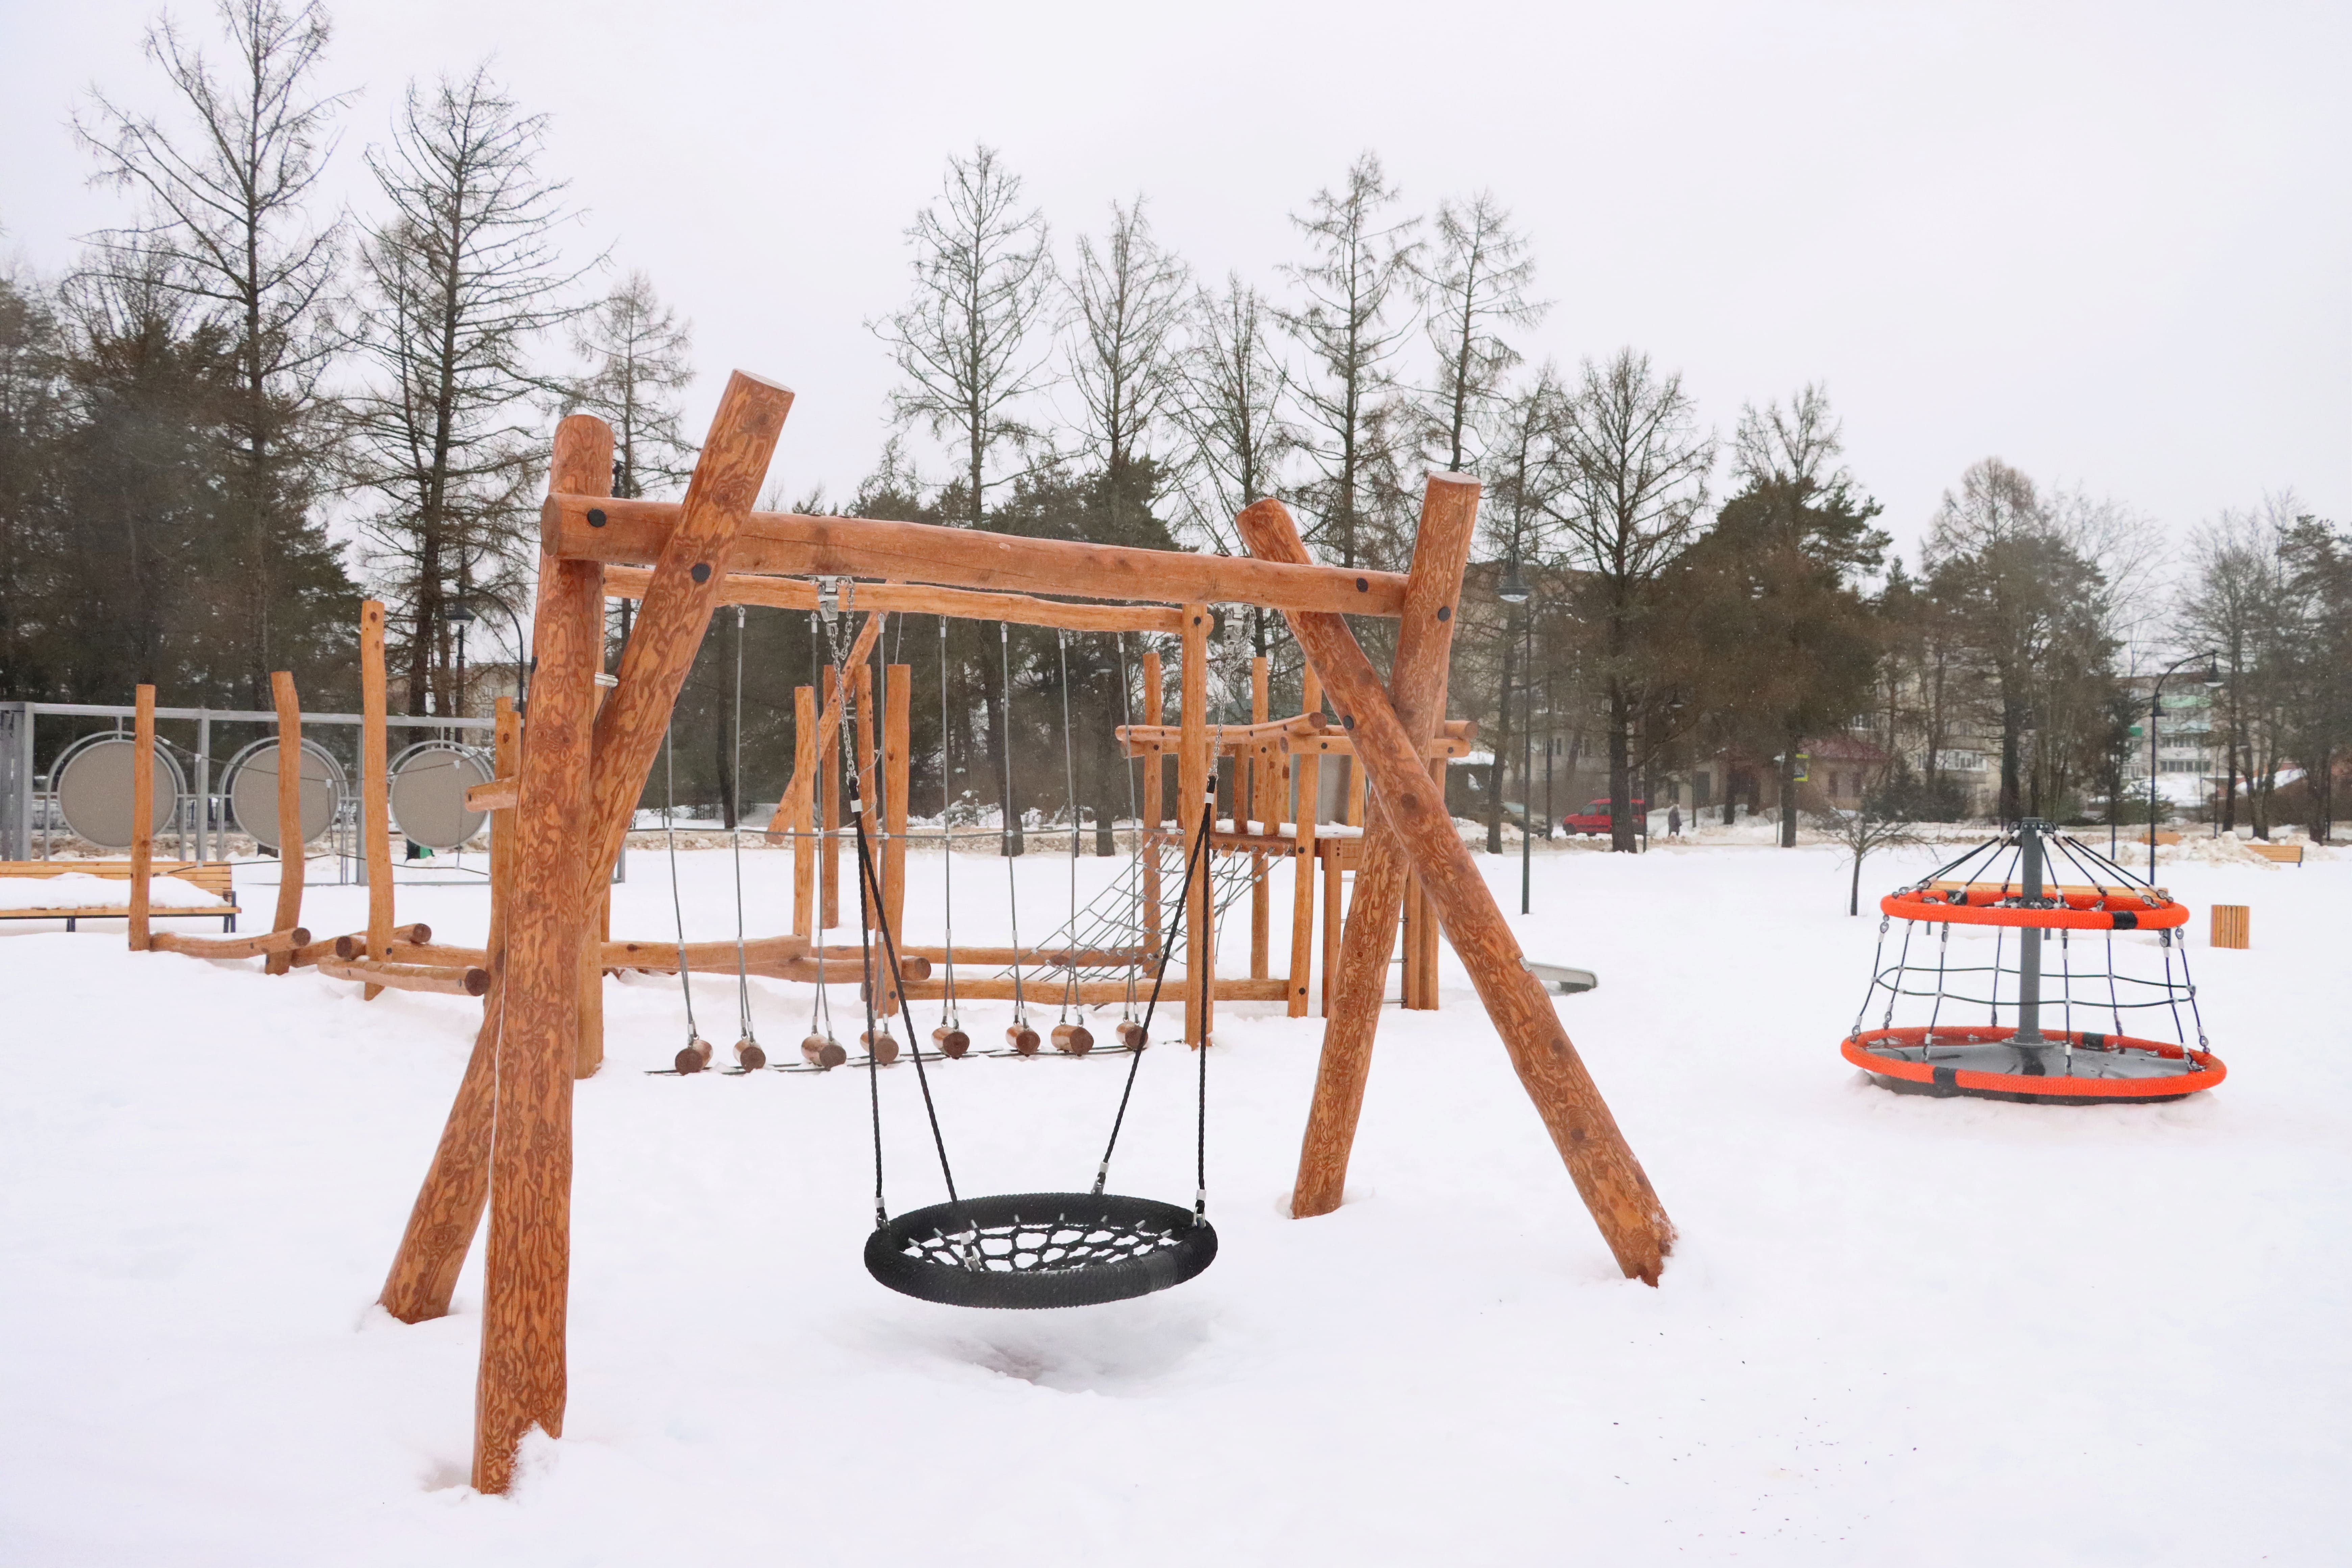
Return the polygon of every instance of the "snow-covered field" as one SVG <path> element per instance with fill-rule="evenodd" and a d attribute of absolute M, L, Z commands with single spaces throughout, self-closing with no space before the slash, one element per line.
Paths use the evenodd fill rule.
<path fill-rule="evenodd" d="M 652 1077 L 684 1037 L 676 984 L 642 977 L 608 984 L 608 1067 L 578 1089 L 570 1416 L 561 1443 L 532 1439 L 514 1493 L 484 1499 L 466 1486 L 480 1282 L 470 1268 L 449 1319 L 405 1328 L 371 1305 L 468 1049 L 478 1003 L 358 991 L 324 976 L 124 952 L 120 931 L 0 927 L 0 1563 L 40 1564 L 1783 1563 L 2343 1563 L 2352 1426 L 2352 1059 L 2345 954 L 2352 858 L 2286 868 L 2183 858 L 2164 878 L 2195 906 L 2192 954 L 2225 1086 L 2174 1106 L 2066 1109 L 1895 1097 L 1867 1086 L 1835 1049 L 1864 988 L 1876 921 L 1844 917 L 1846 864 L 1835 849 L 1725 846 L 1539 856 L 1527 951 L 1602 977 L 1560 1011 L 1682 1233 L 1660 1289 L 1620 1279 L 1449 953 L 1444 1012 L 1386 1016 L 1344 1208 L 1308 1223 L 1285 1216 L 1321 1024 L 1226 1005 L 1211 1062 L 1211 1206 L 1223 1250 L 1198 1282 L 1121 1306 L 1039 1316 L 957 1312 L 890 1295 L 861 1269 L 872 1180 L 863 1076 Z M 1104 1058 L 945 1064 L 934 1081 L 966 1191 L 1084 1184 L 1106 1135 L 1124 1064 Z M 1161 1048 L 1148 1056 L 1113 1184 L 1181 1202 L 1191 1192 L 1192 1060 Z M 940 1195 L 910 1070 L 883 1075 L 893 1206 Z M 956 857 L 958 939 L 1003 940 L 1003 863 Z M 733 934 L 727 856 L 681 856 L 690 939 Z M 403 888 L 399 915 L 478 942 L 487 910 L 478 887 Z M 667 867 L 639 851 L 616 906 L 621 935 L 669 934 Z M 1058 924 L 1067 863 L 1042 855 L 1020 863 L 1024 937 Z M 754 983 L 759 1033 L 782 1057 L 808 1026 L 806 989 Z M 787 930 L 788 858 L 747 854 L 752 929 Z M 2207 950 L 2205 905 L 2252 905 L 2252 951 Z M 735 1036 L 732 984 L 704 976 L 695 999 L 721 1055 Z M 364 894 L 329 887 L 305 908 L 314 932 L 355 928 Z M 915 937 L 937 932 L 940 857 L 913 858 Z M 1864 886 L 1884 889 L 1930 863 L 1927 851 L 1872 861 Z M 1517 908 L 1515 855 L 1486 863 L 1507 909 Z M 1002 1031 L 1002 1005 L 965 1010 L 975 1038 Z M 1227 926 L 1227 969 L 1246 961 L 1246 919 Z M 243 900 L 266 912 L 267 864 Z"/>

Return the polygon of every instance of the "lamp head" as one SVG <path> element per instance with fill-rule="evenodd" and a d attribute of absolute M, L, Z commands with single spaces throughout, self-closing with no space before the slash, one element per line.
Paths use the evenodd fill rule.
<path fill-rule="evenodd" d="M 1514 606 L 1526 604 L 1531 596 L 1531 589 L 1520 576 L 1517 563 L 1514 559 L 1507 568 L 1506 575 L 1496 590 L 1496 597 L 1504 603 Z"/>
<path fill-rule="evenodd" d="M 2203 676 L 2204 684 L 2210 689 L 2218 689 L 2224 684 L 2223 679 L 2219 669 L 2217 657 L 2209 655 L 2208 665 Z"/>
<path fill-rule="evenodd" d="M 460 599 L 450 603 L 444 610 L 444 618 L 451 623 L 462 626 L 471 624 L 478 618 L 476 613 L 467 602 Z"/>

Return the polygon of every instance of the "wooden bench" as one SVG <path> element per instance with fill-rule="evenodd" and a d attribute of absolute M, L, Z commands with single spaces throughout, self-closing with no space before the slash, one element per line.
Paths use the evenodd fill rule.
<path fill-rule="evenodd" d="M 223 905 L 191 909 L 152 905 L 150 919 L 222 917 L 224 931 L 233 931 L 239 910 L 235 901 L 232 867 L 227 863 L 156 862 L 151 867 L 153 877 L 173 876 L 223 900 Z M 128 882 L 131 874 L 130 861 L 49 861 L 0 862 L 0 877 L 17 879 L 45 879 L 77 873 Z M 130 913 L 128 902 L 119 905 L 0 910 L 0 919 L 63 919 L 69 932 L 80 918 L 127 919 Z"/>
<path fill-rule="evenodd" d="M 2301 866 L 2305 859 L 2305 846 L 2298 844 L 2274 844 L 2255 840 L 2247 842 L 2247 847 L 2258 856 L 2276 863 Z"/>

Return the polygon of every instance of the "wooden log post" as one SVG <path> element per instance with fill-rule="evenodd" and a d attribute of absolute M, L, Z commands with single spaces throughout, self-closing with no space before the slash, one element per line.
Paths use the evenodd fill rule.
<path fill-rule="evenodd" d="M 301 727 L 299 700 L 292 675 L 288 670 L 271 672 L 273 704 L 278 720 L 277 801 L 279 871 L 278 889 L 271 930 L 286 932 L 299 928 L 303 898 L 307 856 L 301 813 Z M 266 973 L 281 974 L 291 971 L 291 949 L 269 952 L 265 963 Z"/>
<path fill-rule="evenodd" d="M 1251 929 L 1250 977 L 1263 980 L 1270 975 L 1271 900 L 1268 880 L 1269 858 L 1263 850 L 1251 850 Z M 1269 758 L 1262 745 L 1246 753 L 1247 785 L 1236 788 L 1235 816 L 1245 811 L 1263 826 L 1238 830 L 1269 834 L 1276 831 L 1270 819 L 1267 782 L 1272 770 Z M 1251 658 L 1252 723 L 1268 722 L 1270 696 L 1268 661 L 1263 655 Z M 1237 787 L 1242 783 L 1237 766 Z"/>
<path fill-rule="evenodd" d="M 524 725 L 509 699 L 500 698 L 495 708 L 492 763 L 498 779 L 516 784 L 515 804 L 490 810 L 490 918 L 481 967 L 490 975 L 481 1023 L 463 1077 L 378 1300 L 392 1317 L 411 1323 L 444 1316 L 488 1201 L 495 1090 L 509 964 L 506 956 L 519 877 L 519 819 Z M 565 419 L 557 429 L 551 463 L 551 484 L 571 478 L 585 484 L 610 471 L 612 444 L 609 431 L 598 419 L 583 416 Z M 543 557 L 535 622 L 547 616 L 551 602 L 568 591 L 575 617 L 593 570 L 571 573 L 561 563 Z M 431 934 L 420 926 L 415 943 L 395 943 L 396 950 L 411 952 Z"/>
<path fill-rule="evenodd" d="M 1318 859 L 1316 833 L 1320 788 L 1320 753 L 1310 751 L 1294 753 L 1290 761 L 1290 785 L 1296 844 L 1292 862 L 1294 870 L 1287 1015 L 1295 1018 L 1309 1015 Z M 1309 715 L 1320 715 L 1322 703 L 1319 682 L 1310 668 L 1303 672 L 1303 710 Z"/>
<path fill-rule="evenodd" d="M 573 1073 L 576 1080 L 592 1077 L 601 1068 L 604 1055 L 604 971 L 598 949 L 610 930 L 612 892 L 609 873 L 598 886 L 595 919 L 583 933 L 577 980 L 579 1005 L 573 1041 Z M 581 482 L 571 492 L 608 500 L 611 495 L 613 470 L 609 460 L 598 472 L 577 475 Z M 601 676 L 604 670 L 608 649 L 603 619 L 605 572 L 600 565 L 595 574 L 599 605 L 599 630 L 594 655 L 594 670 Z M 610 688 L 600 682 L 596 694 L 596 716 L 600 718 Z M 592 741 L 591 771 L 597 765 Z"/>
<path fill-rule="evenodd" d="M 263 956 L 271 960 L 288 956 L 311 941 L 310 933 L 302 927 L 241 936 L 182 936 L 168 932 L 152 932 L 148 939 L 150 951 L 170 952 L 213 960 L 224 960 Z"/>
<path fill-rule="evenodd" d="M 1294 1215 L 1304 1217 L 1332 1212 L 1339 1205 L 1392 952 L 1411 878 L 1409 863 L 1379 801 L 1374 803 L 1330 984 L 1324 1044 L 1293 1202 Z M 1434 476 L 1427 482 L 1391 685 L 1397 712 L 1416 747 L 1434 734 L 1443 712 L 1456 602 L 1474 529 L 1479 492 L 1477 483 L 1454 476 Z M 1304 548 L 1269 525 L 1246 540 L 1251 550 L 1278 559 L 1304 560 Z M 1326 688 L 1338 692 L 1320 659 L 1314 662 Z M 1428 602 L 1422 616 L 1410 614 L 1418 595 Z M 1408 949 L 1405 970 L 1410 983 L 1412 955 Z M 1255 508 L 1242 515 L 1266 518 Z"/>
<path fill-rule="evenodd" d="M 854 666 L 850 681 L 855 721 L 852 731 L 856 749 L 856 789 L 862 808 L 850 826 L 856 838 L 850 854 L 851 901 L 860 910 L 862 921 L 868 931 L 877 927 L 882 914 L 865 883 L 858 852 L 862 847 L 864 863 L 878 866 L 877 812 L 878 741 L 877 714 L 873 668 L 869 659 Z"/>
<path fill-rule="evenodd" d="M 361 772 L 363 856 L 368 883 L 369 957 L 385 959 L 394 916 L 395 886 L 389 841 L 387 701 L 385 667 L 385 611 L 383 603 L 370 599 L 362 605 L 359 645 L 362 703 Z M 371 984 L 363 988 L 362 997 L 373 1000 L 383 988 Z"/>
<path fill-rule="evenodd" d="M 508 947 L 503 1037 L 500 1043 L 474 1465 L 477 1489 L 501 1493 L 510 1482 L 515 1448 L 532 1425 L 560 1437 L 566 1397 L 572 1026 L 581 951 L 683 682 L 707 627 L 731 552 L 767 468 L 793 395 L 777 384 L 737 372 L 729 380 L 675 524 L 663 545 L 609 700 L 596 711 L 593 677 L 602 657 L 604 600 L 601 574 L 583 573 L 579 595 L 567 593 L 537 629 L 541 650 L 520 793 L 518 876 Z"/>
<path fill-rule="evenodd" d="M 821 672 L 825 713 L 833 717 L 821 722 L 817 786 L 819 841 L 820 930 L 831 931 L 840 924 L 840 839 L 843 770 L 839 754 L 839 713 L 843 696 L 839 670 L 828 664 Z"/>
<path fill-rule="evenodd" d="M 1177 810 L 1179 865 L 1188 865 L 1203 810 L 1207 810 L 1214 762 L 1206 722 L 1207 646 L 1211 622 L 1209 607 L 1204 603 L 1184 605 L 1180 679 L 1180 720 L 1184 737 L 1180 753 Z M 1212 857 L 1204 851 L 1185 885 L 1185 1041 L 1199 1047 L 1206 1046 L 1213 1026 L 1214 933 L 1210 930 Z"/>
<path fill-rule="evenodd" d="M 141 683 L 134 691 L 134 741 L 131 813 L 131 867 L 128 909 L 128 948 L 134 952 L 148 950 L 151 941 L 151 912 L 153 837 L 155 735 L 155 687 Z"/>
<path fill-rule="evenodd" d="M 1393 686 L 1418 710 L 1410 713 L 1382 688 L 1341 616 L 1310 614 L 1290 616 L 1293 632 L 1321 678 L 1380 792 L 1380 822 L 1359 879 L 1358 910 L 1362 910 L 1370 865 L 1383 837 L 1418 876 L 1584 1201 L 1624 1274 L 1655 1285 L 1674 1237 L 1672 1225 L 1565 1031 L 1544 984 L 1527 970 L 1508 925 L 1428 779 L 1420 744 L 1444 689 L 1441 674 L 1431 690 L 1433 653 L 1452 624 L 1476 498 L 1475 485 L 1453 476 L 1433 477 L 1407 595 Z M 1339 1000 L 1346 1005 L 1330 1020 L 1294 1213 L 1327 1213 L 1338 1201 L 1377 1007 L 1364 1007 L 1367 987 L 1358 948 L 1384 944 L 1391 921 L 1365 922 L 1366 942 L 1357 941 L 1359 916 L 1349 921 Z M 1286 508 L 1265 500 L 1241 513 L 1239 529 L 1253 552 L 1295 561 L 1305 554 Z M 1357 1045 L 1351 1060 L 1334 1061 L 1334 1038 Z"/>
<path fill-rule="evenodd" d="M 1138 850 L 1141 859 L 1141 882 L 1146 944 L 1155 956 L 1160 944 L 1162 918 L 1161 851 L 1155 837 L 1164 829 L 1165 757 L 1154 752 L 1144 758 L 1139 832 L 1143 837 Z M 1146 651 L 1141 659 L 1142 687 L 1141 722 L 1156 726 L 1162 722 L 1164 704 L 1161 661 L 1157 651 Z"/>
<path fill-rule="evenodd" d="M 788 816 L 780 805 L 779 816 L 791 835 L 793 869 L 793 935 L 814 938 L 817 870 L 812 794 L 802 785 L 814 778 L 820 763 L 815 689 L 805 685 L 794 688 L 794 764 L 792 785 L 787 790 L 788 802 L 796 789 L 799 793 L 798 804 Z M 777 831 L 773 821 L 770 832 Z"/>
<path fill-rule="evenodd" d="M 883 700 L 883 828 L 885 835 L 881 868 L 883 924 L 894 942 L 903 942 L 911 763 L 911 666 L 893 665 L 887 667 Z M 884 998 L 887 1013 L 898 1013 L 899 999 L 894 986 Z"/>

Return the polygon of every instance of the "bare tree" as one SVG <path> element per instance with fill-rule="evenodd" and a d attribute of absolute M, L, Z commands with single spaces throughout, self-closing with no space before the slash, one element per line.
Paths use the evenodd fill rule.
<path fill-rule="evenodd" d="M 997 151 L 981 144 L 970 158 L 950 156 L 940 195 L 907 231 L 915 250 L 913 296 L 902 309 L 871 327 L 889 347 L 904 381 L 892 394 L 893 413 L 901 424 L 919 424 L 961 454 L 961 498 L 950 498 L 949 510 L 973 529 L 984 526 L 988 489 L 1018 476 L 994 472 L 1003 449 L 1025 450 L 1036 435 L 1023 417 L 1024 403 L 1045 384 L 1045 353 L 1038 340 L 1049 321 L 1053 281 L 1047 223 L 1039 210 L 1022 210 L 1021 179 L 1004 167 Z M 988 745 L 1004 822 L 1006 853 L 1023 848 L 1011 774 L 1008 695 L 999 661 L 980 658 L 988 706 Z"/>
<path fill-rule="evenodd" d="M 1629 852 L 1636 847 L 1631 805 L 1633 773 L 1664 742 L 1665 693 L 1654 679 L 1661 651 L 1654 616 L 1661 576 L 1691 541 L 1698 525 L 1716 455 L 1714 437 L 1699 429 L 1694 403 L 1683 391 L 1678 374 L 1657 374 L 1646 355 L 1627 348 L 1600 364 L 1585 362 L 1580 387 L 1564 405 L 1560 437 L 1568 476 L 1559 500 L 1547 507 L 1562 526 L 1571 564 L 1581 570 L 1588 603 L 1584 618 L 1595 639 L 1591 664 L 1606 707 L 1612 849 Z M 1644 754 L 1636 756 L 1636 729 L 1643 731 Z"/>
<path fill-rule="evenodd" d="M 1488 407 L 1498 396 L 1501 380 L 1522 357 L 1500 334 L 1505 327 L 1532 327 L 1548 312 L 1549 303 L 1528 298 L 1536 268 L 1526 237 L 1510 227 L 1510 216 L 1491 193 L 1481 191 L 1465 205 L 1447 201 L 1439 206 L 1434 244 L 1425 255 L 1423 275 L 1428 296 L 1426 330 L 1437 360 L 1437 375 L 1423 408 L 1423 442 L 1431 461 L 1453 471 L 1468 471 L 1475 466 L 1475 442 Z"/>
<path fill-rule="evenodd" d="M 1851 811 L 1832 807 L 1828 814 L 1830 826 L 1851 858 L 1849 917 L 1859 913 L 1859 877 L 1864 861 L 1873 854 L 1884 849 L 1909 847 L 1925 841 L 1916 828 L 1908 821 L 1879 814 L 1866 805 Z"/>
<path fill-rule="evenodd" d="M 1013 476 L 991 473 L 1002 447 L 1024 448 L 1036 434 L 1021 416 L 1023 403 L 1045 384 L 1045 357 L 1036 337 L 1048 323 L 1053 279 L 1047 224 L 1038 209 L 1020 210 L 1022 180 L 1005 168 L 997 151 L 981 144 L 970 158 L 950 155 L 940 197 L 918 216 L 907 237 L 915 247 L 915 293 L 904 308 L 871 326 L 889 347 L 905 383 L 892 394 L 893 413 L 901 424 L 920 424 L 961 452 L 965 515 L 975 529 L 984 522 L 986 491 Z"/>
<path fill-rule="evenodd" d="M 327 547 L 323 529 L 310 519 L 316 470 L 333 434 L 320 382 L 336 345 L 325 306 L 338 267 L 341 224 L 313 221 L 309 204 L 332 150 L 331 123 L 348 95 L 315 93 L 311 84 L 331 37 L 328 15 L 316 3 L 288 6 L 276 0 L 219 0 L 215 8 L 228 51 L 219 68 L 165 16 L 148 29 L 144 46 L 187 123 L 173 128 L 96 94 L 75 131 L 101 163 L 97 179 L 139 195 L 147 211 L 133 226 L 96 235 L 101 258 L 132 288 L 155 276 L 231 336 L 240 397 L 227 413 L 234 439 L 225 492 L 225 540 L 236 558 L 217 563 L 246 611 L 240 674 L 255 704 L 266 703 L 269 670 L 286 660 L 281 639 L 299 631 L 278 624 L 284 563 L 318 557 Z"/>
<path fill-rule="evenodd" d="M 1156 242 L 1139 195 L 1130 205 L 1112 205 L 1112 226 L 1099 250 L 1089 236 L 1077 238 L 1077 272 L 1072 283 L 1075 336 L 1070 370 L 1088 416 L 1087 444 L 1108 477 L 1113 532 L 1121 532 L 1122 513 L 1150 435 L 1167 415 L 1179 382 L 1174 337 L 1184 313 L 1189 275 L 1183 264 Z"/>
<path fill-rule="evenodd" d="M 683 432 L 677 397 L 694 380 L 691 326 L 659 299 L 646 272 L 633 269 L 604 298 L 575 320 L 572 337 L 573 350 L 589 363 L 589 370 L 570 390 L 566 404 L 572 409 L 595 414 L 612 426 L 614 439 L 614 495 L 625 499 L 642 498 L 652 489 L 683 483 L 690 476 L 697 447 Z"/>
<path fill-rule="evenodd" d="M 1308 501 L 1318 519 L 1308 537 L 1338 549 L 1343 565 L 1356 566 L 1384 438 L 1397 421 L 1383 417 L 1396 384 L 1390 363 L 1416 323 L 1411 306 L 1419 247 L 1416 218 L 1390 219 L 1400 192 L 1388 184 L 1377 155 L 1368 152 L 1357 158 L 1340 191 L 1322 190 L 1293 222 L 1308 237 L 1314 258 L 1283 269 L 1305 296 L 1299 308 L 1280 312 L 1279 321 L 1306 351 L 1311 372 L 1296 384 L 1304 416 L 1301 446 L 1319 473 Z"/>
<path fill-rule="evenodd" d="M 1477 635 L 1463 637 L 1464 652 L 1475 660 L 1483 647 L 1500 649 L 1500 680 L 1494 688 L 1493 728 L 1496 763 L 1486 804 L 1487 850 L 1502 852 L 1503 781 L 1514 734 L 1511 699 L 1516 684 L 1533 676 L 1520 669 L 1522 645 L 1530 627 L 1549 625 L 1539 593 L 1549 574 L 1531 570 L 1556 553 L 1557 516 L 1570 477 L 1560 438 L 1568 395 L 1555 366 L 1547 361 L 1531 382 L 1490 402 L 1482 423 L 1484 491 L 1480 519 L 1491 551 L 1528 568 L 1522 581 L 1538 597 L 1523 606 L 1479 607 Z"/>
<path fill-rule="evenodd" d="M 1199 289 L 1192 302 L 1189 339 L 1179 363 L 1180 383 L 1171 411 L 1183 434 L 1187 509 L 1197 530 L 1218 552 L 1232 552 L 1231 520 L 1240 510 L 1278 489 L 1283 462 L 1297 440 L 1283 416 L 1287 380 L 1266 339 L 1267 309 L 1255 289 L 1231 273 L 1222 292 Z"/>
<path fill-rule="evenodd" d="M 1742 488 L 1767 485 L 1802 485 L 1824 491 L 1851 488 L 1851 475 L 1835 461 L 1843 452 L 1842 422 L 1832 413 L 1823 386 L 1807 383 L 1783 406 L 1778 399 L 1769 400 L 1760 411 L 1753 404 L 1744 405 L 1733 444 L 1733 479 Z"/>
<path fill-rule="evenodd" d="M 2115 594 L 2098 562 L 2098 539 L 2110 521 L 2085 521 L 2079 498 L 2056 506 L 2021 472 L 1992 458 L 1969 468 L 1957 492 L 1947 491 L 1931 528 L 1925 556 L 1930 591 L 1949 616 L 1955 641 L 1980 667 L 1992 689 L 2001 742 L 1999 814 L 2005 822 L 2042 811 L 2044 796 L 2062 794 L 2070 774 L 2084 771 L 2114 689 Z"/>
<path fill-rule="evenodd" d="M 2221 805 L 2223 831 L 2235 829 L 2242 780 L 2256 836 L 2268 837 L 2270 784 L 2275 775 L 2276 701 L 2289 662 L 2284 653 L 2294 617 L 2283 543 L 2300 505 L 2292 492 L 2265 497 L 2262 507 L 2227 510 L 2195 532 L 2190 543 L 2190 580 L 2180 608 L 2183 624 L 2195 640 L 2212 649 L 2225 667 L 2220 704 L 2225 770 Z"/>
<path fill-rule="evenodd" d="M 677 397 L 692 383 L 691 331 L 657 295 L 646 272 L 633 269 L 598 304 L 573 321 L 573 350 L 588 362 L 588 372 L 570 387 L 565 399 L 566 412 L 584 411 L 604 418 L 614 433 L 613 494 L 623 499 L 640 499 L 653 489 L 681 484 L 690 477 L 696 447 L 684 433 Z M 626 644 L 635 603 L 622 597 L 611 608 L 620 643 Z"/>
<path fill-rule="evenodd" d="M 520 111 L 482 68 L 425 89 L 411 84 L 390 145 L 369 150 L 368 163 L 388 210 L 368 227 L 359 252 L 362 284 L 353 343 L 373 374 L 352 400 L 352 486 L 374 500 L 362 525 L 407 633 L 403 647 L 410 712 L 451 711 L 457 700 L 449 603 L 478 592 L 516 599 L 537 521 L 530 495 L 543 442 L 536 405 L 562 392 L 532 368 L 531 353 L 543 333 L 564 327 L 587 309 L 573 288 L 588 269 L 563 263 L 554 231 L 571 217 L 561 202 L 566 185 L 536 174 L 547 119 Z"/>

